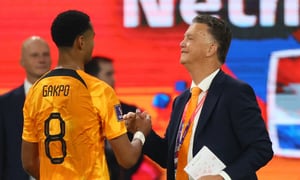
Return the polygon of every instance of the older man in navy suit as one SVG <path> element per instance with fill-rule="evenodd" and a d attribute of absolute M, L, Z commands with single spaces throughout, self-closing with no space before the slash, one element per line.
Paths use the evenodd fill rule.
<path fill-rule="evenodd" d="M 253 89 L 246 83 L 233 78 L 223 72 L 221 68 L 225 61 L 226 57 L 231 41 L 231 31 L 228 25 L 223 21 L 215 17 L 207 15 L 199 15 L 194 18 L 192 23 L 184 34 L 184 38 L 180 44 L 181 50 L 180 62 L 188 71 L 192 79 L 191 88 L 185 91 L 174 100 L 170 121 L 163 139 L 153 131 L 147 137 L 143 150 L 148 156 L 163 167 L 167 168 L 167 179 L 172 180 L 176 179 L 181 180 L 193 179 L 183 170 L 186 166 L 204 146 L 208 147 L 225 165 L 226 167 L 214 173 L 198 174 L 196 177 L 200 180 L 257 180 L 256 171 L 268 163 L 273 156 L 272 144 L 259 108 Z M 197 98 L 198 102 L 196 108 L 187 119 L 186 117 L 189 107 L 189 102 L 194 89 L 198 89 L 200 93 Z M 127 121 L 129 130 L 134 131 L 134 123 L 131 119 L 147 117 L 131 113 L 124 116 Z M 195 171 L 199 173 L 202 171 Z"/>
<path fill-rule="evenodd" d="M 37 36 L 32 36 L 26 39 L 22 45 L 21 54 L 20 64 L 25 70 L 26 74 L 26 78 L 23 84 L 17 88 L 5 94 L 0 96 L 0 180 L 27 180 L 31 177 L 23 170 L 21 159 L 21 149 L 23 122 L 23 105 L 25 98 L 25 96 L 29 89 L 32 84 L 37 80 L 46 72 L 50 69 L 51 62 L 49 46 L 45 40 Z"/>

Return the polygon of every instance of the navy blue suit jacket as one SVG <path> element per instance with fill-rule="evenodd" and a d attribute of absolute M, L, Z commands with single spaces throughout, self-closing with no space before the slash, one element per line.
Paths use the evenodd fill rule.
<path fill-rule="evenodd" d="M 256 97 L 252 88 L 247 84 L 226 75 L 223 71 L 219 71 L 212 83 L 208 91 L 196 129 L 194 137 L 193 150 L 193 155 L 196 155 L 199 150 L 205 145 L 225 163 L 226 167 L 224 170 L 233 180 L 239 179 L 244 180 L 257 180 L 256 171 L 270 161 L 273 156 L 272 144 L 269 137 L 264 121 L 261 116 L 261 112 L 256 100 Z M 172 109 L 171 118 L 165 134 L 164 138 L 159 137 L 153 130 L 147 138 L 143 150 L 146 155 L 163 167 L 167 169 L 167 179 L 171 180 L 175 179 L 174 168 L 174 155 L 175 143 L 177 132 L 181 119 L 184 108 L 190 97 L 190 91 L 186 90 L 174 100 Z"/>
<path fill-rule="evenodd" d="M 23 169 L 21 159 L 21 144 L 22 140 L 23 120 L 23 106 L 25 99 L 24 85 L 23 85 L 5 94 L 0 96 L 0 180 L 27 180 L 30 178 Z"/>

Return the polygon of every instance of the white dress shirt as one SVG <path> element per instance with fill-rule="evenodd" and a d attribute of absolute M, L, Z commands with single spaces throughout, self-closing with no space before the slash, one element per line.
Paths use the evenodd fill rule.
<path fill-rule="evenodd" d="M 29 91 L 29 90 L 32 85 L 27 79 L 25 79 L 24 83 L 25 97 Z"/>
<path fill-rule="evenodd" d="M 194 87 L 199 87 L 202 91 L 199 96 L 198 101 L 198 103 L 206 95 L 209 88 L 212 82 L 212 81 L 219 71 L 221 69 L 218 69 L 212 73 L 198 84 L 196 85 L 193 81 L 191 85 L 191 89 Z M 194 124 L 192 127 L 192 132 L 190 140 L 189 148 L 188 153 L 188 162 L 192 160 L 193 157 L 192 153 L 194 138 L 195 131 L 197 126 L 198 122 L 202 109 L 202 106 L 195 116 L 194 123 Z M 223 171 L 218 175 L 221 175 L 224 179 L 225 180 L 231 180 L 231 179 L 228 174 L 224 171 Z M 192 177 L 189 176 L 189 179 L 192 180 Z"/>

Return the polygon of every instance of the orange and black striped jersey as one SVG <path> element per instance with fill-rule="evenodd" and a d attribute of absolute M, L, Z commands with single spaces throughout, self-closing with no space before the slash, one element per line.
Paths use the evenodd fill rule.
<path fill-rule="evenodd" d="M 102 81 L 85 73 L 83 70 L 55 69 L 45 75 L 32 86 L 26 98 L 23 110 L 24 116 L 24 125 L 22 138 L 26 141 L 31 142 L 35 142 L 39 143 L 40 179 L 51 179 L 55 180 L 68 178 L 73 180 L 92 179 L 109 179 L 109 175 L 106 162 L 104 150 L 104 138 L 112 139 L 126 133 L 126 128 L 122 118 L 122 113 L 120 103 L 111 87 Z"/>

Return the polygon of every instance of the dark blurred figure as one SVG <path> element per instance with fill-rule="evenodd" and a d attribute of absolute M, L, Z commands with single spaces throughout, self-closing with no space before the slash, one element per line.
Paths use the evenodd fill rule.
<path fill-rule="evenodd" d="M 50 70 L 51 61 L 50 54 L 50 50 L 47 42 L 41 38 L 37 36 L 31 36 L 23 42 L 21 50 L 21 54 L 20 63 L 24 69 L 26 73 L 26 77 L 24 83 L 15 89 L 5 94 L 0 96 L 0 180 L 28 180 L 29 176 L 24 170 L 22 166 L 21 157 L 21 149 L 23 121 L 23 112 L 22 110 L 25 99 L 25 96 L 29 90 L 32 84 L 37 80 L 45 73 Z"/>
<path fill-rule="evenodd" d="M 85 72 L 102 80 L 112 87 L 114 88 L 115 86 L 115 80 L 114 73 L 113 60 L 109 58 L 100 56 L 94 56 L 91 61 L 88 62 L 85 66 Z M 125 169 L 120 166 L 119 166 L 109 143 L 106 140 L 105 155 L 106 153 L 107 162 L 111 179 L 112 180 L 130 180 L 132 179 L 132 175 L 137 171 L 141 164 L 143 160 L 143 156 L 140 157 L 136 165 L 129 169 Z M 129 112 L 135 112 L 137 108 L 138 107 L 128 104 L 127 104 L 121 101 L 121 106 L 123 114 L 127 114 Z M 130 140 L 133 138 L 133 134 L 128 132 L 128 136 Z"/>

